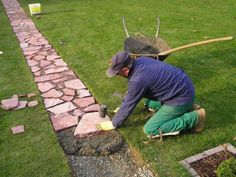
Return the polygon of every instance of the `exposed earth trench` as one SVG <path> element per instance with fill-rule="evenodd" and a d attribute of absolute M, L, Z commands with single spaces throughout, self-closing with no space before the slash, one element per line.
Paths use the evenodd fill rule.
<path fill-rule="evenodd" d="M 154 173 L 151 171 L 147 165 L 141 165 L 133 155 L 131 151 L 120 135 L 117 131 L 105 132 L 101 134 L 90 137 L 85 138 L 75 139 L 73 135 L 73 128 L 71 128 L 58 133 L 58 138 L 61 145 L 63 149 L 67 155 L 69 163 L 72 169 L 74 177 L 155 177 Z"/>

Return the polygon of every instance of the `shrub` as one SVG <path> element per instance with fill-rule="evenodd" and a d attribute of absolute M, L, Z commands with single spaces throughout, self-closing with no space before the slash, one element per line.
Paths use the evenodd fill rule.
<path fill-rule="evenodd" d="M 223 161 L 218 167 L 216 171 L 217 175 L 217 177 L 236 177 L 236 158 L 230 158 L 230 159 Z"/>

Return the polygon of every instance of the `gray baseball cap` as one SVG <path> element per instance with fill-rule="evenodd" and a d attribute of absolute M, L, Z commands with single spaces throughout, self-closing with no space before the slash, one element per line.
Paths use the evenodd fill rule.
<path fill-rule="evenodd" d="M 110 66 L 107 71 L 106 73 L 108 77 L 112 77 L 118 74 L 118 73 L 121 69 L 125 67 L 129 67 L 129 68 L 131 67 L 133 63 L 133 59 L 131 59 L 129 53 L 126 51 L 121 51 L 119 52 L 112 57 L 110 62 L 111 62 Z"/>

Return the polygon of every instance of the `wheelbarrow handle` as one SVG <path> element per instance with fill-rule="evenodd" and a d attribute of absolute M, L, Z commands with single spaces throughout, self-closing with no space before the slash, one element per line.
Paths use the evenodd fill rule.
<path fill-rule="evenodd" d="M 167 55 L 174 52 L 184 49 L 196 46 L 203 45 L 216 42 L 223 41 L 233 40 L 233 36 L 229 36 L 227 37 L 218 38 L 202 41 L 193 43 L 185 45 L 178 47 L 162 52 L 158 54 L 158 56 L 162 56 Z"/>

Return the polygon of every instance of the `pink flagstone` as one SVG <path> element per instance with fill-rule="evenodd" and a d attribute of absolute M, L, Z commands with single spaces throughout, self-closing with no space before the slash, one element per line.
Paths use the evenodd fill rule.
<path fill-rule="evenodd" d="M 40 66 L 43 67 L 47 66 L 51 64 L 51 62 L 46 60 L 41 60 L 40 62 Z"/>
<path fill-rule="evenodd" d="M 83 110 L 85 113 L 90 112 L 98 112 L 100 108 L 100 105 L 98 104 L 95 104 L 91 105 L 87 107 Z"/>
<path fill-rule="evenodd" d="M 26 95 L 28 97 L 26 98 L 30 98 L 36 96 L 38 95 L 35 93 L 30 93 Z"/>
<path fill-rule="evenodd" d="M 63 93 L 54 89 L 53 89 L 49 90 L 49 91 L 42 94 L 41 96 L 45 98 L 58 98 L 62 96 L 63 94 Z"/>
<path fill-rule="evenodd" d="M 47 56 L 48 54 L 48 52 L 46 51 L 41 51 L 37 54 Z"/>
<path fill-rule="evenodd" d="M 55 86 L 49 82 L 44 82 L 36 84 L 38 85 L 38 89 L 42 92 L 45 92 L 53 88 L 55 88 Z"/>
<path fill-rule="evenodd" d="M 29 102 L 28 103 L 28 107 L 33 107 L 37 105 L 38 105 L 38 101 L 31 101 Z"/>
<path fill-rule="evenodd" d="M 33 66 L 32 65 L 31 70 L 33 73 L 38 71 L 42 69 L 41 68 L 37 66 Z"/>
<path fill-rule="evenodd" d="M 99 117 L 99 113 L 98 112 L 94 112 L 92 113 L 88 113 L 84 114 L 77 126 L 74 133 L 74 136 L 79 137 L 85 137 L 90 136 L 96 134 L 100 132 L 96 127 L 97 124 L 101 122 L 108 121 L 111 119 L 107 116 L 104 118 Z"/>
<path fill-rule="evenodd" d="M 13 98 L 6 99 L 1 101 L 2 107 L 2 108 L 7 110 L 12 109 L 17 107 L 19 103 L 18 97 L 11 97 Z"/>
<path fill-rule="evenodd" d="M 30 51 L 39 51 L 41 47 L 37 46 L 31 46 L 21 49 L 25 52 Z M 27 44 L 27 43 L 26 42 L 26 44 Z"/>
<path fill-rule="evenodd" d="M 95 103 L 95 99 L 92 97 L 88 97 L 84 98 L 74 99 L 73 102 L 79 107 L 86 107 L 90 105 Z"/>
<path fill-rule="evenodd" d="M 24 55 L 32 55 L 37 53 L 39 51 L 24 51 L 24 53 L 23 51 Z"/>
<path fill-rule="evenodd" d="M 69 79 L 65 76 L 64 77 L 57 79 L 53 80 L 54 84 L 55 83 L 63 82 Z"/>
<path fill-rule="evenodd" d="M 66 67 L 60 67 L 58 68 L 52 68 L 45 71 L 45 74 L 49 74 L 61 72 L 68 70 L 68 68 Z"/>
<path fill-rule="evenodd" d="M 60 58 L 60 56 L 56 55 L 48 55 L 46 59 L 49 60 L 54 60 Z"/>
<path fill-rule="evenodd" d="M 63 114 L 61 113 L 66 113 L 75 109 L 77 108 L 70 102 L 66 102 L 66 103 L 61 104 L 51 108 L 47 109 L 47 110 L 56 115 Z"/>
<path fill-rule="evenodd" d="M 67 66 L 67 64 L 61 59 L 56 59 L 58 60 L 54 60 L 55 65 L 58 66 Z"/>
<path fill-rule="evenodd" d="M 11 129 L 13 134 L 17 134 L 25 132 L 24 125 L 18 125 L 20 126 L 12 127 Z"/>
<path fill-rule="evenodd" d="M 66 81 L 65 83 L 65 87 L 73 89 L 81 89 L 86 88 L 84 84 L 82 83 L 80 79 L 76 79 L 74 80 Z"/>
<path fill-rule="evenodd" d="M 36 60 L 37 60 L 37 61 L 45 59 L 45 56 L 43 55 L 37 55 L 31 59 Z"/>
<path fill-rule="evenodd" d="M 34 72 L 33 75 L 37 77 L 40 76 L 41 76 L 41 71 L 36 71 L 38 72 Z"/>
<path fill-rule="evenodd" d="M 78 117 L 82 117 L 84 114 L 84 112 L 79 109 L 75 109 L 73 112 L 73 116 L 74 115 Z"/>
<path fill-rule="evenodd" d="M 47 75 L 36 77 L 35 78 L 35 82 L 43 82 L 52 80 L 61 78 L 63 75 L 59 74 L 49 74 L 51 75 Z"/>
<path fill-rule="evenodd" d="M 15 110 L 22 109 L 26 107 L 28 102 L 29 101 L 19 101 L 19 102 L 16 108 L 13 109 Z"/>
<path fill-rule="evenodd" d="M 70 89 L 66 88 L 64 89 L 62 89 L 62 90 L 65 95 L 74 96 L 75 94 L 75 90 Z"/>
<path fill-rule="evenodd" d="M 48 98 L 44 99 L 44 103 L 46 108 L 48 108 L 59 104 L 64 102 L 64 101 L 58 98 L 51 98 L 47 99 Z"/>
<path fill-rule="evenodd" d="M 85 89 L 79 89 L 81 90 L 77 90 L 77 93 L 79 98 L 82 98 L 86 97 L 91 96 L 91 93 L 90 95 L 89 90 Z"/>
<path fill-rule="evenodd" d="M 67 102 L 68 102 L 73 100 L 74 96 L 70 96 L 64 95 L 60 98 L 63 100 Z"/>
<path fill-rule="evenodd" d="M 28 65 L 32 67 L 33 66 L 37 65 L 39 63 L 37 61 L 31 60 L 27 60 Z"/>
<path fill-rule="evenodd" d="M 78 118 L 77 116 L 73 116 L 67 113 L 66 114 L 62 114 L 57 116 L 52 116 L 51 119 L 53 126 L 55 131 L 58 131 L 69 128 L 78 124 Z"/>
<path fill-rule="evenodd" d="M 23 48 L 27 48 L 29 46 L 28 43 L 20 43 L 20 47 Z"/>

